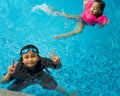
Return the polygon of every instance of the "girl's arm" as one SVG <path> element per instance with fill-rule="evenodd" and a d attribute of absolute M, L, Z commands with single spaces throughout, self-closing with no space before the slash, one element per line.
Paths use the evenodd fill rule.
<path fill-rule="evenodd" d="M 59 34 L 61 35 L 56 35 L 52 38 L 56 39 L 59 39 L 64 38 L 75 35 L 81 32 L 84 27 L 84 23 L 82 22 L 81 22 L 77 24 L 73 31 L 67 33 Z"/>
<path fill-rule="evenodd" d="M 60 13 L 65 17 L 69 18 L 70 19 L 78 19 L 80 17 L 77 15 L 69 15 L 64 12 Z"/>
<path fill-rule="evenodd" d="M 100 16 L 97 20 L 97 22 L 99 26 L 103 26 L 107 24 L 109 24 L 109 18 L 108 20 L 107 16 L 104 15 Z"/>
<path fill-rule="evenodd" d="M 83 5 L 84 10 L 86 7 L 86 6 L 90 0 L 84 0 Z"/>

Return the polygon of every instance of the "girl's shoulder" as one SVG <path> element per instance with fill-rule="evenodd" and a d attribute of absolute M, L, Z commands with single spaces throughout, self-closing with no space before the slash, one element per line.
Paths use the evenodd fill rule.
<path fill-rule="evenodd" d="M 109 22 L 109 18 L 108 20 L 107 16 L 103 15 L 98 18 L 97 19 L 98 24 L 101 25 L 107 24 Z"/>

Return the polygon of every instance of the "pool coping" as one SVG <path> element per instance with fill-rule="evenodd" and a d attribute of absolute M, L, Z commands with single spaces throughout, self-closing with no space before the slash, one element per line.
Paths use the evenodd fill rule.
<path fill-rule="evenodd" d="M 3 89 L 0 89 L 0 96 L 33 96 L 29 94 L 25 94 L 20 92 L 11 91 Z"/>

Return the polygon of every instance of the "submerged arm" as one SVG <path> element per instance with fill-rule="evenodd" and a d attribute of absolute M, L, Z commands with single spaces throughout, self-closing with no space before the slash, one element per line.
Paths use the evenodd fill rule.
<path fill-rule="evenodd" d="M 12 60 L 12 64 L 13 65 L 9 66 L 8 71 L 2 78 L 0 81 L 0 83 L 5 83 L 9 81 L 14 73 L 16 68 L 16 66 L 18 63 L 17 61 L 15 65 L 14 63 L 14 59 Z"/>
<path fill-rule="evenodd" d="M 9 81 L 12 75 L 9 73 L 8 72 L 5 76 L 4 75 L 0 81 L 0 83 L 5 83 Z"/>
<path fill-rule="evenodd" d="M 65 17 L 69 18 L 70 19 L 78 19 L 80 17 L 77 15 L 69 15 L 64 12 L 60 13 Z"/>
<path fill-rule="evenodd" d="M 59 35 L 56 35 L 52 38 L 57 39 L 63 38 L 67 37 L 72 36 L 81 32 L 84 26 L 84 23 L 80 22 L 81 23 L 78 23 L 74 30 L 68 33 L 64 33 Z"/>

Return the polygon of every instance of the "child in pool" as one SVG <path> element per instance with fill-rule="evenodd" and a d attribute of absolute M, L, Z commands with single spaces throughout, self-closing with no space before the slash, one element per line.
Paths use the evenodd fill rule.
<path fill-rule="evenodd" d="M 71 94 L 57 84 L 57 83 L 50 75 L 48 71 L 47 73 L 47 68 L 49 68 L 60 69 L 62 65 L 58 56 L 55 56 L 54 52 L 53 51 L 51 55 L 49 52 L 49 54 L 52 59 L 53 60 L 43 57 L 42 58 L 39 54 L 39 51 L 37 47 L 33 45 L 27 45 L 23 47 L 20 52 L 21 57 L 20 60 L 19 59 L 15 65 L 14 66 L 14 61 L 12 61 L 12 65 L 10 67 L 9 65 L 8 72 L 2 77 L 1 82 L 2 83 L 4 83 L 10 81 L 14 79 L 15 80 L 8 88 L 9 90 L 16 91 L 20 91 L 30 85 L 35 84 L 39 84 L 44 88 L 51 90 L 56 90 L 64 93 L 68 95 L 69 96 L 77 96 L 77 93 L 75 92 L 71 93 Z M 43 70 L 46 69 L 46 71 Z"/>
<path fill-rule="evenodd" d="M 70 19 L 73 19 L 78 20 L 78 23 L 73 31 L 66 33 L 58 35 L 55 35 L 54 38 L 61 38 L 71 36 L 81 32 L 84 27 L 84 25 L 89 25 L 94 26 L 95 24 L 99 24 L 97 25 L 102 26 L 109 23 L 109 22 L 108 18 L 104 15 L 102 15 L 105 7 L 105 3 L 101 0 L 84 0 L 84 10 L 82 14 L 80 15 L 82 16 L 70 15 L 69 15 L 64 12 L 61 13 L 62 15 Z"/>

